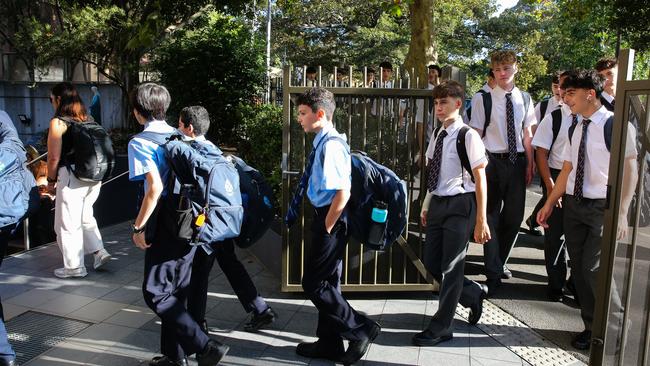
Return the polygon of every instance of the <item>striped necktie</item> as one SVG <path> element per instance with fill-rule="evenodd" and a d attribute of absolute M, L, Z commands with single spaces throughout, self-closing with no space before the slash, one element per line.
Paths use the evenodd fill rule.
<path fill-rule="evenodd" d="M 576 201 L 580 201 L 583 197 L 584 174 L 585 166 L 586 145 L 587 137 L 587 130 L 588 126 L 591 121 L 588 119 L 584 119 L 582 122 L 582 134 L 578 151 L 578 160 L 576 170 L 574 189 L 574 197 Z"/>

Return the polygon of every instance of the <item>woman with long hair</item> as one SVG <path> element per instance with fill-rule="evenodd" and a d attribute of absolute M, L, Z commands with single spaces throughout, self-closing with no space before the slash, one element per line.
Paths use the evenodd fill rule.
<path fill-rule="evenodd" d="M 73 173 L 74 156 L 73 145 L 73 136 L 68 132 L 70 123 L 84 123 L 92 119 L 87 113 L 84 105 L 75 87 L 71 83 L 64 82 L 56 85 L 51 89 L 50 101 L 55 111 L 54 116 L 51 120 L 47 142 L 48 152 L 47 166 L 48 170 L 48 190 L 56 194 L 54 227 L 57 237 L 57 243 L 63 255 L 63 268 L 55 269 L 54 275 L 60 278 L 77 277 L 84 277 L 88 274 L 84 264 L 84 255 L 92 253 L 94 257 L 94 269 L 98 268 L 110 260 L 111 256 L 104 248 L 103 243 L 93 212 L 93 206 L 100 192 L 101 182 L 88 182 L 77 179 Z"/>

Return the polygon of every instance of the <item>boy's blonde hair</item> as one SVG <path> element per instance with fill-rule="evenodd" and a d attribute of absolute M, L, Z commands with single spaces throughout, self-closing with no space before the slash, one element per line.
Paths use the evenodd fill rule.
<path fill-rule="evenodd" d="M 514 51 L 510 50 L 498 50 L 491 53 L 490 57 L 492 65 L 505 64 L 516 64 L 518 60 L 516 55 Z"/>

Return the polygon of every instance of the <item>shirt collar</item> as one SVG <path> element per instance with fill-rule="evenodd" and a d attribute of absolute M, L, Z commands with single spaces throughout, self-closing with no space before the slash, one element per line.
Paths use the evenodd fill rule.
<path fill-rule="evenodd" d="M 615 98 L 607 93 L 608 92 L 603 91 L 601 95 L 606 100 L 611 104 L 614 99 Z"/>
<path fill-rule="evenodd" d="M 445 129 L 446 133 L 447 131 L 447 136 L 452 136 L 455 132 L 457 130 L 464 124 L 463 120 L 461 116 L 459 116 L 453 123 L 446 128 Z"/>
<path fill-rule="evenodd" d="M 493 90 L 486 82 L 482 88 L 483 90 L 487 92 L 491 92 Z"/>
<path fill-rule="evenodd" d="M 325 126 L 318 132 L 313 141 L 313 147 L 316 148 L 321 140 L 323 138 L 329 134 L 333 130 L 334 130 L 333 124 L 330 123 Z"/>
<path fill-rule="evenodd" d="M 601 106 L 597 111 L 588 118 L 591 122 L 599 126 L 605 122 L 608 117 L 609 117 L 610 113 L 605 106 Z M 583 117 L 580 119 L 586 119 L 585 115 L 580 117 Z"/>
<path fill-rule="evenodd" d="M 498 85 L 493 89 L 492 89 L 491 93 L 504 98 L 507 93 L 514 93 L 519 90 L 518 89 L 516 86 L 509 92 L 508 92 L 503 89 Z"/>
<path fill-rule="evenodd" d="M 152 121 L 147 121 L 144 126 L 144 130 L 158 126 L 168 125 L 166 121 L 162 120 L 150 120 Z"/>

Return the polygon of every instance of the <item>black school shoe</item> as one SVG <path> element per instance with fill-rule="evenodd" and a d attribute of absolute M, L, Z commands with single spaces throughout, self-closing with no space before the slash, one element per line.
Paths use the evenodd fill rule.
<path fill-rule="evenodd" d="M 542 236 L 543 234 L 536 222 L 533 222 L 534 219 L 531 215 L 525 222 L 525 223 L 528 228 L 528 232 L 530 235 L 537 236 Z"/>
<path fill-rule="evenodd" d="M 319 339 L 318 341 L 311 343 L 304 342 L 299 344 L 296 349 L 296 353 L 301 356 L 309 358 L 326 359 L 335 362 L 340 362 L 345 352 L 344 345 L 342 339 L 337 342 L 326 342 Z"/>
<path fill-rule="evenodd" d="M 168 357 L 164 355 L 160 356 L 157 356 L 153 357 L 151 361 L 149 363 L 150 366 L 188 366 L 188 362 L 187 358 L 184 358 L 180 360 L 174 361 L 172 360 Z"/>
<path fill-rule="evenodd" d="M 498 291 L 502 284 L 502 282 L 500 278 L 496 278 L 498 279 L 488 279 L 486 282 L 487 288 L 488 286 L 488 291 L 489 297 L 494 297 Z"/>
<path fill-rule="evenodd" d="M 196 358 L 199 366 L 214 366 L 218 364 L 221 360 L 227 353 L 230 347 L 221 343 L 211 339 L 208 342 L 202 352 L 196 354 Z"/>
<path fill-rule="evenodd" d="M 417 346 L 434 346 L 440 343 L 453 339 L 453 335 L 436 336 L 428 329 L 427 329 L 413 336 L 412 343 Z"/>
<path fill-rule="evenodd" d="M 579 350 L 586 350 L 590 348 L 592 331 L 586 330 L 577 335 L 572 341 L 571 343 L 573 347 Z"/>
<path fill-rule="evenodd" d="M 265 311 L 259 314 L 254 312 L 249 322 L 244 325 L 244 330 L 248 332 L 255 332 L 264 327 L 273 323 L 278 316 L 270 306 Z"/>
<path fill-rule="evenodd" d="M 481 293 L 479 297 L 479 301 L 471 306 L 468 318 L 468 322 L 473 325 L 477 324 L 481 317 L 483 310 L 483 301 L 487 298 L 489 291 L 488 286 L 484 285 L 480 285 L 481 287 Z"/>
<path fill-rule="evenodd" d="M 378 323 L 368 319 L 366 324 L 364 327 L 366 330 L 367 338 L 362 340 L 354 341 L 350 341 L 347 350 L 340 361 L 345 365 L 351 365 L 356 363 L 364 356 L 367 351 L 369 346 L 377 337 L 381 331 L 381 327 Z"/>

